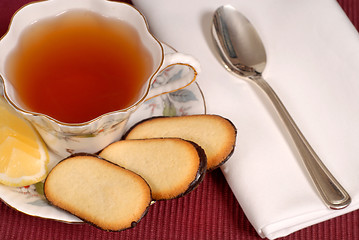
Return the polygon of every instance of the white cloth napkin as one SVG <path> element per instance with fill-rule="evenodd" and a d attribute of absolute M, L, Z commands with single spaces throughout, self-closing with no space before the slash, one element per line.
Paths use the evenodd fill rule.
<path fill-rule="evenodd" d="M 133 0 L 134 4 L 147 17 L 150 28 L 158 39 L 172 46 L 179 51 L 190 54 L 199 59 L 202 71 L 198 78 L 198 82 L 205 95 L 208 113 L 219 114 L 232 120 L 238 129 L 236 152 L 222 169 L 229 184 L 246 215 L 260 236 L 274 239 L 325 220 L 341 215 L 359 208 L 359 77 L 359 35 L 335 0 L 266 0 L 230 0 L 226 1 L 212 0 Z M 249 18 L 262 38 L 267 52 L 267 66 L 263 75 L 280 97 L 297 124 L 322 160 L 337 179 L 351 195 L 353 204 L 342 210 L 329 210 L 319 197 L 290 138 L 270 102 L 257 87 L 228 73 L 219 63 L 210 34 L 211 22 L 214 10 L 222 4 L 231 4 Z"/>

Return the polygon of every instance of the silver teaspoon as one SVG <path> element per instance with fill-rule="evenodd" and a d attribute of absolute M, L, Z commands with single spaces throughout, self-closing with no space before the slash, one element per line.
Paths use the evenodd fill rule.
<path fill-rule="evenodd" d="M 345 190 L 328 170 L 307 141 L 276 94 L 270 86 L 262 77 L 262 73 L 266 65 L 266 53 L 262 42 L 252 24 L 241 14 L 230 5 L 226 5 L 217 9 L 213 16 L 212 35 L 224 65 L 226 69 L 237 75 L 251 80 L 259 86 L 267 95 L 272 102 L 280 117 L 287 128 L 317 189 L 325 204 L 332 209 L 342 209 L 349 205 L 351 201 L 349 194 Z"/>

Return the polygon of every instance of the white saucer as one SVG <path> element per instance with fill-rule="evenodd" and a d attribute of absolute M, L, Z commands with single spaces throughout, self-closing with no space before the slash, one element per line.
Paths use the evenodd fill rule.
<path fill-rule="evenodd" d="M 195 83 L 185 88 L 172 93 L 165 94 L 149 100 L 142 105 L 136 112 L 131 115 L 128 124 L 128 128 L 137 122 L 143 119 L 155 116 L 178 116 L 185 115 L 202 114 L 206 113 L 206 108 L 204 96 L 198 84 Z M 0 199 L 8 205 L 13 208 L 28 215 L 71 223 L 81 222 L 83 221 L 76 217 L 49 204 L 44 197 L 42 193 L 43 183 L 41 182 L 36 184 L 24 187 L 17 188 L 0 185 Z M 50 152 L 50 160 L 49 169 L 51 169 L 61 158 Z M 175 51 L 167 45 L 163 44 L 166 53 Z"/>

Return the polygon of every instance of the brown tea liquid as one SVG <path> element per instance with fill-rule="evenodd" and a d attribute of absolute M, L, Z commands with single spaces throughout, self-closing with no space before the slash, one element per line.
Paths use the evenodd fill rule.
<path fill-rule="evenodd" d="M 142 45 L 139 35 L 131 26 L 119 20 L 103 17 L 87 11 L 73 11 L 65 13 L 53 18 L 37 22 L 30 26 L 22 35 L 16 49 L 8 58 L 6 67 L 8 80 L 12 83 L 25 109 L 32 111 L 46 114 L 60 121 L 68 123 L 79 123 L 91 120 L 105 113 L 126 108 L 130 106 L 138 100 L 141 88 L 151 73 L 153 64 L 150 54 Z"/>

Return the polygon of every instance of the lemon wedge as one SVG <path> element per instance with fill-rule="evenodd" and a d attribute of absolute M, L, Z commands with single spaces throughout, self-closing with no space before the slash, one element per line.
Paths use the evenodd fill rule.
<path fill-rule="evenodd" d="M 2 96 L 0 98 L 0 183 L 10 186 L 16 187 L 27 186 L 41 181 L 47 176 L 47 165 L 49 161 L 49 157 L 47 149 L 41 138 L 31 124 L 21 117 L 15 110 L 11 108 Z"/>

